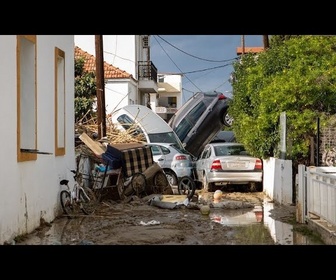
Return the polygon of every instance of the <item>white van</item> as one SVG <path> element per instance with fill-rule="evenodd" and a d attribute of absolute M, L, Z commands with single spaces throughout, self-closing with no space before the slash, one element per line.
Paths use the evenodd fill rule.
<path fill-rule="evenodd" d="M 184 150 L 182 143 L 176 134 L 166 121 L 162 119 L 159 115 L 154 112 L 149 108 L 143 105 L 133 104 L 135 105 L 127 105 L 111 113 L 111 118 L 112 122 L 118 129 L 122 130 L 126 130 L 132 128 L 135 134 L 143 133 L 146 139 L 146 143 L 155 143 L 159 142 L 164 143 L 173 143 L 177 145 L 181 150 Z"/>

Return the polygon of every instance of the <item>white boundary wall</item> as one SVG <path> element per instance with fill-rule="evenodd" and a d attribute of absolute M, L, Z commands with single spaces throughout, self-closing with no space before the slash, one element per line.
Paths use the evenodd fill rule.
<path fill-rule="evenodd" d="M 292 204 L 292 196 L 293 198 L 292 191 L 292 160 L 286 160 L 274 158 L 270 158 L 263 161 L 263 167 L 264 171 L 263 180 L 263 190 L 266 195 L 273 200 L 278 203 L 287 205 Z"/>

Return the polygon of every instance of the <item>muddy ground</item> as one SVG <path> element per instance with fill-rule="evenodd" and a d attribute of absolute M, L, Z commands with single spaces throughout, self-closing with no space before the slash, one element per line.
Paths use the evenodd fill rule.
<path fill-rule="evenodd" d="M 205 195 L 195 195 L 190 203 L 183 203 L 183 196 L 173 208 L 159 207 L 152 202 L 154 196 L 157 200 L 158 195 L 139 198 L 135 195 L 124 201 L 118 201 L 106 199 L 101 203 L 93 215 L 87 216 L 80 213 L 71 219 L 63 216 L 56 219 L 51 223 L 44 223 L 36 230 L 28 235 L 17 237 L 15 241 L 15 245 L 153 245 L 274 245 L 275 243 L 268 230 L 262 223 L 262 217 L 247 226 L 236 226 L 226 225 L 216 222 L 222 215 L 226 216 L 243 214 L 263 205 L 266 196 L 261 192 L 223 192 L 221 202 L 226 202 L 219 207 L 213 207 L 213 192 Z M 264 215 L 272 215 L 273 219 L 291 223 L 295 222 L 295 206 L 274 207 L 271 213 L 264 213 Z M 171 206 L 176 196 L 165 196 L 164 201 Z M 205 213 L 203 205 L 210 205 L 210 213 Z"/>

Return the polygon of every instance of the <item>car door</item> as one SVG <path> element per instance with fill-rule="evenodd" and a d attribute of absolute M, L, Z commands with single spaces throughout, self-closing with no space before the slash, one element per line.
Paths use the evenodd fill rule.
<path fill-rule="evenodd" d="M 150 146 L 151 148 L 154 162 L 158 163 L 158 164 L 161 168 L 165 168 L 170 167 L 171 162 L 170 164 L 167 160 L 166 152 L 162 149 L 166 147 L 164 147 L 160 145 L 152 144 Z"/>
<path fill-rule="evenodd" d="M 210 152 L 210 147 L 206 145 L 200 156 L 196 162 L 196 169 L 197 177 L 200 181 L 204 179 L 203 178 L 204 171 L 206 168 L 207 160 L 209 156 Z"/>

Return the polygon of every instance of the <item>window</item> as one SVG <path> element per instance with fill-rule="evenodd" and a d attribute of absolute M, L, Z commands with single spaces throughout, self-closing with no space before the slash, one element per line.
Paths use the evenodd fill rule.
<path fill-rule="evenodd" d="M 200 102 L 191 110 L 187 117 L 190 121 L 194 124 L 199 120 L 202 115 L 206 110 L 206 107 L 204 103 L 202 102 Z"/>
<path fill-rule="evenodd" d="M 55 47 L 55 155 L 57 156 L 65 154 L 65 52 Z"/>
<path fill-rule="evenodd" d="M 177 140 L 176 138 L 176 134 L 175 136 L 174 132 L 166 132 L 162 133 L 154 133 L 148 134 L 149 141 L 153 143 L 157 142 L 166 143 L 173 143 L 178 145 L 179 147 L 180 145 Z"/>
<path fill-rule="evenodd" d="M 184 140 L 189 132 L 193 127 L 193 125 L 189 123 L 187 119 L 183 119 L 178 126 L 177 126 L 175 131 L 177 135 L 181 141 L 185 141 Z"/>
<path fill-rule="evenodd" d="M 170 154 L 170 150 L 167 148 L 162 146 L 161 148 L 163 152 L 164 155 Z"/>
<path fill-rule="evenodd" d="M 163 83 L 164 81 L 164 76 L 163 75 L 159 75 L 158 78 L 158 82 Z"/>
<path fill-rule="evenodd" d="M 121 124 L 123 128 L 134 136 L 136 136 L 140 134 L 144 135 L 144 134 L 141 128 L 137 125 L 135 123 L 128 115 L 125 114 L 121 114 L 117 119 L 117 121 Z"/>
<path fill-rule="evenodd" d="M 37 75 L 36 68 L 36 35 L 18 35 L 17 38 L 17 114 L 17 159 L 19 162 L 24 161 L 37 160 L 37 154 L 33 152 L 37 150 L 37 91 L 36 86 L 37 82 L 36 79 Z"/>
<path fill-rule="evenodd" d="M 159 147 L 154 145 L 149 146 L 151 147 L 152 152 L 153 156 L 160 155 L 161 155 L 161 152 Z"/>

